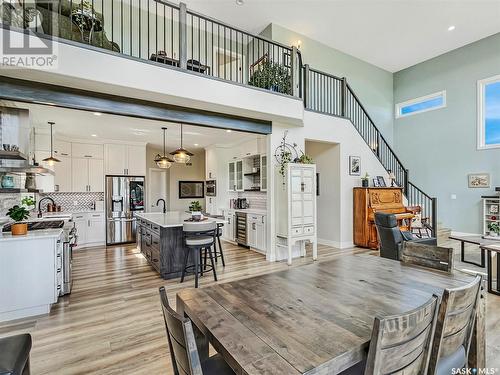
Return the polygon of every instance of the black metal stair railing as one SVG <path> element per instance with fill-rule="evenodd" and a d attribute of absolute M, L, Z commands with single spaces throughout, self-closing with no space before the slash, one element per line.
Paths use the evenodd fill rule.
<path fill-rule="evenodd" d="M 349 119 L 356 129 L 386 170 L 394 173 L 396 185 L 401 186 L 408 201 L 408 206 L 420 206 L 422 217 L 435 236 L 437 225 L 437 199 L 431 197 L 409 181 L 408 176 L 408 171 L 383 136 L 353 90 L 345 79 L 313 69 L 306 64 L 302 68 L 303 79 L 302 96 L 306 109 L 317 112 Z"/>

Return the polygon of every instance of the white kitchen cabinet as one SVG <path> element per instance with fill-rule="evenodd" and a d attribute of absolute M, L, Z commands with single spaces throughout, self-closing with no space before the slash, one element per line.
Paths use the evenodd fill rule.
<path fill-rule="evenodd" d="M 233 161 L 228 163 L 228 190 L 230 191 L 234 191 L 236 190 L 236 186 L 235 181 L 236 181 L 235 168 L 235 162 Z"/>
<path fill-rule="evenodd" d="M 223 233 L 222 237 L 226 240 L 234 242 L 235 240 L 235 232 L 234 228 L 235 224 L 235 215 L 234 211 L 223 210 L 223 214 L 227 222 L 228 223 L 225 223 L 222 229 L 223 229 Z"/>
<path fill-rule="evenodd" d="M 72 192 L 72 161 L 70 157 L 64 156 L 61 154 L 56 157 L 61 161 L 59 163 L 55 163 L 54 168 L 54 191 L 59 192 Z"/>
<path fill-rule="evenodd" d="M 104 192 L 104 173 L 103 160 L 95 159 L 72 158 L 72 192 Z"/>
<path fill-rule="evenodd" d="M 205 149 L 205 162 L 206 180 L 215 180 L 217 177 L 217 149 L 214 147 L 209 147 Z"/>
<path fill-rule="evenodd" d="M 267 191 L 267 155 L 260 155 L 260 182 L 261 186 L 260 187 L 260 191 L 265 192 Z"/>
<path fill-rule="evenodd" d="M 77 233 L 77 248 L 84 247 L 86 243 L 88 225 L 87 216 L 84 212 L 80 214 L 74 214 L 73 217 L 73 222 L 74 222 Z"/>
<path fill-rule="evenodd" d="M 106 229 L 105 222 L 105 214 L 101 212 L 89 212 L 87 213 L 79 213 L 73 215 L 73 219 L 77 232 L 78 239 L 77 240 L 77 248 L 83 248 L 91 246 L 95 246 L 105 244 L 105 233 Z"/>
<path fill-rule="evenodd" d="M 71 157 L 72 151 L 72 147 L 71 142 L 55 139 L 54 142 L 54 156 L 55 154 L 58 159 L 60 156 L 67 157 Z"/>
<path fill-rule="evenodd" d="M 217 202 L 216 197 L 210 196 L 205 198 L 206 206 L 205 211 L 210 214 L 213 215 L 217 215 Z"/>
<path fill-rule="evenodd" d="M 251 248 L 265 252 L 266 250 L 266 240 L 265 219 L 265 215 L 247 214 L 247 243 Z"/>
<path fill-rule="evenodd" d="M 243 181 L 243 160 L 237 160 L 235 163 L 235 191 L 240 192 L 244 190 Z"/>
<path fill-rule="evenodd" d="M 146 173 L 146 150 L 144 146 L 129 145 L 123 144 L 104 144 L 105 156 L 105 173 L 108 175 L 127 175 L 144 176 Z"/>
<path fill-rule="evenodd" d="M 71 143 L 71 153 L 72 157 L 77 158 L 86 158 L 103 159 L 104 155 L 103 148 L 103 144 L 75 143 Z"/>

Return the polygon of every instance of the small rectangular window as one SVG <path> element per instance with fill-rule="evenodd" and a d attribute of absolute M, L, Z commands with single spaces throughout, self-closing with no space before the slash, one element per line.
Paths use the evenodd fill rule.
<path fill-rule="evenodd" d="M 398 118 L 416 114 L 428 111 L 446 107 L 446 91 L 440 91 L 442 92 L 435 93 L 400 103 L 396 105 L 396 118 Z"/>
<path fill-rule="evenodd" d="M 478 81 L 478 149 L 496 148 L 500 147 L 500 76 L 496 76 L 487 79 Z"/>

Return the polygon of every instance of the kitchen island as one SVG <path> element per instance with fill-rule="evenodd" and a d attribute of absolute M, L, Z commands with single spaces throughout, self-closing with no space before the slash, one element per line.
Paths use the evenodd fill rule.
<path fill-rule="evenodd" d="M 165 213 L 139 213 L 135 215 L 137 219 L 137 246 L 148 261 L 163 279 L 169 279 L 181 276 L 185 253 L 183 242 L 183 225 L 185 221 L 191 217 L 190 213 L 179 211 L 172 211 Z M 223 219 L 208 218 L 208 220 L 220 223 L 226 223 Z"/>

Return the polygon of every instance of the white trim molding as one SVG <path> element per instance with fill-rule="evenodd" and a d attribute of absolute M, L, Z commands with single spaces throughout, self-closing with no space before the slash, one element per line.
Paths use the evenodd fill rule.
<path fill-rule="evenodd" d="M 477 149 L 482 150 L 500 148 L 500 144 L 486 145 L 485 142 L 485 92 L 486 85 L 491 83 L 500 82 L 500 74 L 495 76 L 491 77 L 477 81 Z"/>
<path fill-rule="evenodd" d="M 430 94 L 409 100 L 395 104 L 395 115 L 396 119 L 410 116 L 418 114 L 443 108 L 447 107 L 446 93 L 446 89 L 438 92 Z M 439 98 L 442 97 L 443 101 L 441 105 L 425 109 L 419 110 L 409 113 L 405 114 L 401 114 L 401 109 L 404 107 L 433 99 Z"/>

